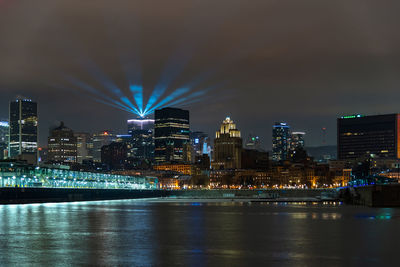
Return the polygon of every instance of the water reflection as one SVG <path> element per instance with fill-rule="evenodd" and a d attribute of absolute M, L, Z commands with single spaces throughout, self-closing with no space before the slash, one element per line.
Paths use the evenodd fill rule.
<path fill-rule="evenodd" d="M 396 255 L 395 247 L 391 244 L 400 238 L 397 220 L 400 216 L 399 209 L 378 209 L 359 207 L 351 207 L 337 204 L 271 203 L 176 201 L 172 202 L 133 200 L 20 205 L 0 206 L 0 265 L 44 265 L 48 266 L 73 265 L 112 266 L 118 265 L 161 266 L 204 266 L 208 265 L 223 266 L 265 265 L 268 261 L 280 265 L 319 265 L 324 262 L 330 265 L 372 265 L 390 260 L 390 255 Z"/>

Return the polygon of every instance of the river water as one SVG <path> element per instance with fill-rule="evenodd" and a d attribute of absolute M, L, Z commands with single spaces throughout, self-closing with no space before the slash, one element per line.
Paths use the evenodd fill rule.
<path fill-rule="evenodd" d="M 206 202 L 147 200 L 121 200 L 109 201 L 43 204 L 13 205 L 0 206 L 0 266 L 33 266 L 180 266 L 381 266 L 385 265 L 400 266 L 397 255 L 400 251 L 400 209 L 393 209 L 358 207 L 335 204 L 304 204 L 228 202 Z"/>

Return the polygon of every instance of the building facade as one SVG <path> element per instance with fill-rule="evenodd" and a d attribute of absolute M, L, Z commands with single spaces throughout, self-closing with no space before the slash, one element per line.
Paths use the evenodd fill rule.
<path fill-rule="evenodd" d="M 288 124 L 284 122 L 277 122 L 273 125 L 272 136 L 272 159 L 275 161 L 283 161 L 288 159 L 289 157 L 290 139 L 290 128 Z"/>
<path fill-rule="evenodd" d="M 348 160 L 363 159 L 373 157 L 392 159 L 400 159 L 400 114 L 389 114 L 385 115 L 366 116 L 360 115 L 343 116 L 337 119 L 337 133 L 338 155 L 338 160 Z"/>
<path fill-rule="evenodd" d="M 128 132 L 130 135 L 132 131 L 141 130 L 154 130 L 154 124 L 155 120 L 153 119 L 145 118 L 140 118 L 142 117 L 134 119 L 127 120 Z"/>
<path fill-rule="evenodd" d="M 103 146 L 101 150 L 101 160 L 102 164 L 106 165 L 109 170 L 124 170 L 128 155 L 128 149 L 126 144 L 125 143 L 117 142 L 113 142 L 108 145 Z"/>
<path fill-rule="evenodd" d="M 203 132 L 197 131 L 195 132 L 191 132 L 190 135 L 190 141 L 192 148 L 192 161 L 193 163 L 196 158 L 196 157 L 200 157 L 204 154 L 208 154 L 209 155 L 211 150 L 210 145 L 208 134 L 207 134 Z"/>
<path fill-rule="evenodd" d="M 81 164 L 85 161 L 92 161 L 93 159 L 93 136 L 89 133 L 79 132 L 81 133 L 74 133 L 75 138 L 76 136 L 77 146 L 77 162 Z"/>
<path fill-rule="evenodd" d="M 48 150 L 47 159 L 49 162 L 70 164 L 77 163 L 77 139 L 74 135 L 73 131 L 69 128 L 65 126 L 62 121 L 60 126 L 50 131 L 50 135 L 48 138 Z"/>
<path fill-rule="evenodd" d="M 0 120 L 0 160 L 4 159 L 8 156 L 8 152 L 9 132 L 9 122 L 5 120 Z"/>
<path fill-rule="evenodd" d="M 291 134 L 289 150 L 290 150 L 290 158 L 293 158 L 295 155 L 297 149 L 304 149 L 305 145 L 304 136 L 305 136 L 305 132 L 292 132 Z"/>
<path fill-rule="evenodd" d="M 104 146 L 111 144 L 111 143 L 116 141 L 117 137 L 116 136 L 112 131 L 106 130 L 93 134 L 93 161 L 96 162 L 101 162 L 102 148 Z"/>
<path fill-rule="evenodd" d="M 170 108 L 169 107 L 161 109 L 155 111 L 155 129 L 154 133 L 155 147 L 155 160 L 157 164 L 168 163 L 183 163 L 188 162 L 188 153 L 190 127 L 189 120 L 189 111 L 176 108 Z"/>
<path fill-rule="evenodd" d="M 154 139 L 154 119 L 144 118 L 138 118 L 127 121 L 128 127 L 128 133 L 130 136 L 128 143 L 129 155 L 133 160 L 139 164 L 144 161 L 150 163 L 154 161 L 154 152 L 155 148 Z"/>
<path fill-rule="evenodd" d="M 220 129 L 216 133 L 216 137 L 214 141 L 214 156 L 212 164 L 212 169 L 237 169 L 241 168 L 242 144 L 242 140 L 240 131 L 236 127 L 236 125 L 233 120 L 228 116 L 222 123 Z"/>
<path fill-rule="evenodd" d="M 14 101 L 10 102 L 9 111 L 9 158 L 16 158 L 20 157 L 24 158 L 25 155 L 31 157 L 33 162 L 37 162 L 38 144 L 38 122 L 37 103 L 36 103 L 29 99 L 18 98 Z"/>

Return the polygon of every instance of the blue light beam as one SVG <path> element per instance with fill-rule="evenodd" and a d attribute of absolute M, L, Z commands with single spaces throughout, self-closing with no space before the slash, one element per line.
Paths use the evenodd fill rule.
<path fill-rule="evenodd" d="M 173 92 L 162 100 L 152 107 L 151 108 L 149 111 L 145 110 L 145 113 L 154 111 L 154 110 L 163 106 L 176 99 L 182 95 L 190 91 L 190 89 L 188 88 L 178 88 Z"/>
<path fill-rule="evenodd" d="M 200 91 L 194 92 L 187 96 L 177 100 L 173 102 L 168 104 L 168 105 L 172 106 L 180 104 L 184 102 L 185 103 L 188 101 L 193 101 L 194 98 L 198 98 L 202 97 L 207 93 L 210 91 L 220 87 L 227 83 L 225 82 L 221 82 L 216 85 L 212 86 Z"/>
<path fill-rule="evenodd" d="M 126 97 L 114 82 L 110 79 L 97 67 L 95 63 L 90 60 L 87 60 L 87 62 L 81 62 L 84 63 L 87 69 L 87 70 L 92 76 L 94 78 L 104 87 L 114 94 L 114 95 L 122 100 L 122 98 L 127 99 Z M 125 104 L 129 105 L 132 109 L 136 108 L 128 98 L 128 103 Z"/>
<path fill-rule="evenodd" d="M 124 106 L 117 102 L 116 103 L 116 104 L 108 102 L 102 99 L 95 97 L 91 98 L 91 99 L 99 103 L 103 104 L 116 108 L 120 110 L 126 111 L 131 113 L 135 113 L 132 110 L 127 107 Z M 71 88 L 59 85 L 51 84 L 49 84 L 49 86 L 55 88 L 71 92 L 71 90 L 76 88 Z M 76 95 L 77 93 L 77 92 L 73 90 L 72 90 Z M 79 96 L 81 96 L 80 94 Z M 120 105 L 117 105 L 118 104 Z"/>
<path fill-rule="evenodd" d="M 138 114 L 140 113 L 135 109 L 131 108 L 130 105 L 126 106 L 119 102 L 109 97 L 105 94 L 97 90 L 88 84 L 77 79 L 67 75 L 64 75 L 64 78 L 73 85 L 78 87 L 86 91 L 103 98 L 105 101 L 109 101 L 115 105 L 120 106 L 121 108 L 128 109 L 130 112 Z"/>
<path fill-rule="evenodd" d="M 132 94 L 138 108 L 139 112 L 143 114 L 143 87 L 139 85 L 130 85 L 130 90 Z"/>

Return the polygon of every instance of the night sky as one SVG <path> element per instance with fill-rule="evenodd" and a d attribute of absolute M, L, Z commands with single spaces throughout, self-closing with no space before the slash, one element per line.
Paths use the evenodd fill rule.
<path fill-rule="evenodd" d="M 227 114 L 236 122 L 244 138 L 251 132 L 260 136 L 266 149 L 271 147 L 271 128 L 274 121 L 286 121 L 296 130 L 307 131 L 306 146 L 317 146 L 322 144 L 321 127 L 327 127 L 327 144 L 336 144 L 336 117 L 346 114 L 399 113 L 400 85 L 400 66 L 399 1 L 379 0 L 338 0 L 332 1 L 310 0 L 241 0 L 139 0 L 95 0 L 44 0 L 32 1 L 0 0 L 0 118 L 8 118 L 8 102 L 17 95 L 23 95 L 39 102 L 40 143 L 45 146 L 49 128 L 61 121 L 76 131 L 96 131 L 113 128 L 119 133 L 126 133 L 126 119 L 137 116 L 96 101 L 96 96 L 71 84 L 66 78 L 82 81 L 110 97 L 116 96 L 104 86 L 110 80 L 125 94 L 129 95 L 129 79 L 133 78 L 143 86 L 145 103 L 157 86 L 161 85 L 167 88 L 164 97 L 184 85 L 193 84 L 189 91 L 201 95 L 197 102 L 178 105 L 191 111 L 191 130 L 201 130 L 213 134 Z M 97 77 L 103 84 L 93 77 L 93 70 L 97 70 Z"/>

